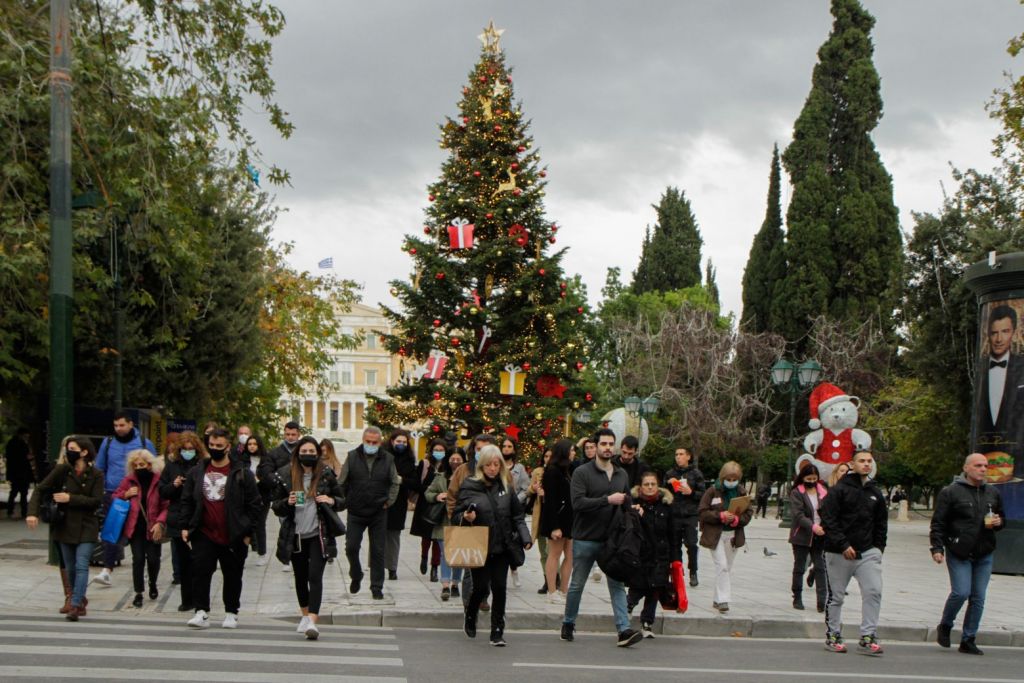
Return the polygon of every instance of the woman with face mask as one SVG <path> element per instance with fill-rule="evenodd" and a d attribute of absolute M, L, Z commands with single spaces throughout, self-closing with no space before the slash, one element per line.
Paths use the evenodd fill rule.
<path fill-rule="evenodd" d="M 161 497 L 156 482 L 153 456 L 143 448 L 129 452 L 126 463 L 126 474 L 112 497 L 128 500 L 130 504 L 129 512 L 124 525 L 122 536 L 131 546 L 133 561 L 134 607 L 143 607 L 144 570 L 148 570 L 150 600 L 155 600 L 159 595 L 156 583 L 158 578 L 161 556 L 160 540 L 166 535 L 166 519 L 169 501 Z"/>
<path fill-rule="evenodd" d="M 715 567 L 716 579 L 713 602 L 713 607 L 722 613 L 728 612 L 731 593 L 731 571 L 736 551 L 745 544 L 744 527 L 750 522 L 753 512 L 749 505 L 738 515 L 728 511 L 734 499 L 745 495 L 740 482 L 742 475 L 741 465 L 734 461 L 729 461 L 722 466 L 718 479 L 705 492 L 698 507 L 698 516 L 702 529 L 699 544 L 711 551 Z"/>
<path fill-rule="evenodd" d="M 279 560 L 290 558 L 301 616 L 297 631 L 311 641 L 320 637 L 317 625 L 323 592 L 323 573 L 328 560 L 337 556 L 336 540 L 327 523 L 325 507 L 336 511 L 342 508 L 343 494 L 335 474 L 323 459 L 320 444 L 312 437 L 306 436 L 299 441 L 293 453 L 291 464 L 278 470 L 278 477 L 286 486 L 277 486 L 272 506 L 276 515 L 282 519 L 279 536 L 277 555 Z"/>
<path fill-rule="evenodd" d="M 203 440 L 199 438 L 195 432 L 187 431 L 180 434 L 178 440 L 166 457 L 166 461 L 158 483 L 158 489 L 161 497 L 169 503 L 166 514 L 167 530 L 171 540 L 172 553 L 176 554 L 179 561 L 181 602 L 177 609 L 183 611 L 193 611 L 192 584 L 192 559 L 190 546 L 181 537 L 181 527 L 179 523 L 182 489 L 188 474 L 194 466 L 208 456 Z"/>
<path fill-rule="evenodd" d="M 65 450 L 66 464 L 58 464 L 34 489 L 29 504 L 29 514 L 25 520 L 29 530 L 34 530 L 38 524 L 41 504 L 51 499 L 60 506 L 64 516 L 60 521 L 52 524 L 52 538 L 60 544 L 61 552 L 72 589 L 71 605 L 64 618 L 74 622 L 86 614 L 89 562 L 99 534 L 99 520 L 96 513 L 103 500 L 104 474 L 91 466 L 95 456 L 94 446 L 88 438 L 75 436 L 68 439 Z"/>
<path fill-rule="evenodd" d="M 433 538 L 434 524 L 424 517 L 431 504 L 425 499 L 425 493 L 435 479 L 447 453 L 446 446 L 442 440 L 433 440 L 428 447 L 428 455 L 416 465 L 415 473 L 410 482 L 410 490 L 416 494 L 416 501 L 410 530 L 411 534 L 421 538 L 421 567 L 427 563 L 429 554 L 430 568 L 430 582 L 437 582 L 439 578 L 440 554 L 440 546 Z"/>
<path fill-rule="evenodd" d="M 791 585 L 794 609 L 803 610 L 802 593 L 804 572 L 810 559 L 812 566 L 812 582 L 816 587 L 817 607 L 819 614 L 824 612 L 827 594 L 825 577 L 824 532 L 818 511 L 827 493 L 827 489 L 819 480 L 819 470 L 811 463 L 804 463 L 794 480 L 789 500 L 792 519 L 789 541 L 792 546 L 794 561 Z"/>
<path fill-rule="evenodd" d="M 261 498 L 261 516 L 257 523 L 253 541 L 253 545 L 257 555 L 254 565 L 260 567 L 265 566 L 268 561 L 266 529 L 266 522 L 270 507 L 270 489 L 262 486 L 257 477 L 257 484 Z M 265 446 L 261 437 L 254 434 L 248 434 L 242 447 L 243 451 L 242 459 L 251 470 L 267 457 Z"/>
<path fill-rule="evenodd" d="M 443 506 L 448 496 L 448 486 L 452 473 L 466 462 L 465 454 L 461 448 L 456 448 L 451 454 L 446 456 L 446 445 L 440 441 L 435 441 L 430 446 L 431 459 L 440 463 L 435 476 L 423 496 L 430 505 L 440 504 Z M 442 508 L 440 516 L 440 523 L 432 528 L 431 538 L 437 545 L 440 558 L 441 600 L 446 602 L 452 597 L 460 597 L 459 585 L 462 580 L 463 568 L 452 569 L 444 559 L 444 528 L 450 524 L 446 509 Z"/>

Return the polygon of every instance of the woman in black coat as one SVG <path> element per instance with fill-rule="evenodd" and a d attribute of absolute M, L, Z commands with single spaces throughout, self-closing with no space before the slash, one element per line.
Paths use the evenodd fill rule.
<path fill-rule="evenodd" d="M 804 463 L 796 477 L 789 498 L 792 520 L 789 541 L 792 546 L 794 561 L 791 587 L 793 598 L 793 608 L 803 611 L 802 593 L 804 573 L 809 557 L 814 567 L 811 576 L 815 585 L 818 612 L 824 612 L 827 593 L 825 575 L 824 542 L 825 534 L 818 511 L 827 491 L 826 487 L 819 481 L 819 472 L 816 466 L 811 463 Z"/>
<path fill-rule="evenodd" d="M 553 445 L 550 460 L 544 469 L 540 487 L 543 492 L 539 530 L 539 535 L 547 539 L 548 553 L 545 565 L 545 576 L 549 602 L 564 602 L 572 568 L 572 540 L 573 512 L 571 496 L 571 463 L 574 446 L 570 439 L 561 439 Z M 556 575 L 560 575 L 560 583 L 556 579 Z M 562 590 L 555 590 L 560 585 Z"/>
<path fill-rule="evenodd" d="M 167 533 L 170 539 L 173 554 L 177 556 L 179 571 L 181 602 L 178 607 L 178 611 L 193 611 L 191 546 L 181 538 L 182 525 L 180 521 L 181 499 L 186 478 L 193 467 L 207 458 L 208 454 L 204 443 L 195 432 L 187 431 L 180 434 L 177 443 L 173 444 L 165 460 L 164 468 L 159 479 L 158 487 L 161 497 L 169 501 L 167 516 Z"/>
<path fill-rule="evenodd" d="M 280 561 L 292 563 L 296 594 L 302 616 L 297 631 L 310 640 L 316 640 L 320 634 L 317 625 L 323 590 L 323 572 L 328 560 L 337 556 L 336 536 L 344 531 L 336 512 L 343 507 L 343 492 L 333 471 L 324 460 L 320 445 L 313 437 L 307 436 L 300 440 L 293 451 L 292 462 L 277 472 L 272 508 L 281 521 L 276 555 Z"/>
<path fill-rule="evenodd" d="M 494 444 L 489 444 L 477 451 L 475 474 L 464 481 L 460 489 L 452 520 L 452 525 L 469 524 L 489 527 L 487 557 L 482 567 L 472 569 L 472 592 L 465 611 L 464 632 L 471 638 L 475 638 L 477 613 L 489 590 L 492 594 L 490 643 L 496 646 L 506 645 L 503 637 L 507 580 L 510 567 L 523 565 L 526 552 L 532 545 L 530 531 L 525 522 L 524 513 L 516 495 L 500 450 Z"/>
<path fill-rule="evenodd" d="M 641 633 L 648 638 L 653 638 L 653 623 L 658 602 L 662 593 L 670 588 L 670 567 L 673 562 L 681 560 L 681 549 L 680 536 L 672 506 L 674 495 L 667 489 L 659 487 L 658 476 L 649 470 L 641 475 L 640 484 L 631 491 L 634 504 L 639 505 L 643 512 L 640 521 L 644 537 L 640 556 L 642 572 L 635 585 L 631 585 L 627 599 L 629 606 L 635 606 L 643 597 L 644 603 L 641 614 Z"/>
<path fill-rule="evenodd" d="M 416 456 L 410 445 L 410 433 L 402 429 L 396 429 L 391 432 L 388 442 L 388 449 L 392 453 L 396 470 L 402 481 L 394 504 L 388 507 L 386 514 L 387 522 L 386 565 L 389 580 L 397 580 L 398 560 L 401 542 L 401 533 L 405 527 L 409 499 L 411 491 L 410 487 L 416 467 Z M 425 564 L 421 562 L 421 573 L 426 574 Z"/>
<path fill-rule="evenodd" d="M 430 582 L 437 582 L 440 563 L 440 545 L 432 537 L 434 525 L 426 521 L 424 515 L 431 504 L 425 499 L 425 494 L 437 474 L 447 455 L 447 449 L 444 441 L 435 438 L 427 448 L 428 456 L 417 463 L 413 475 L 409 479 L 409 490 L 417 496 L 410 530 L 411 534 L 421 538 L 421 551 L 420 566 L 421 574 L 425 573 L 429 552 L 430 558 Z"/>

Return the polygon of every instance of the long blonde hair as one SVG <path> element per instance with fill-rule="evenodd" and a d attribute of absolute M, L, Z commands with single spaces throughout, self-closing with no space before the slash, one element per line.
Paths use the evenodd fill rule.
<path fill-rule="evenodd" d="M 474 478 L 481 481 L 485 479 L 483 468 L 493 460 L 497 459 L 500 463 L 499 474 L 501 480 L 508 491 L 511 487 L 511 481 L 508 468 L 505 464 L 501 451 L 498 446 L 491 444 L 487 444 L 476 452 L 476 466 Z"/>

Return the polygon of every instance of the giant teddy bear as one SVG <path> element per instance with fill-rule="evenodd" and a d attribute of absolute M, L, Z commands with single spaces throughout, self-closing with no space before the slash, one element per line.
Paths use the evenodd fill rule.
<path fill-rule="evenodd" d="M 810 462 L 818 467 L 822 479 L 827 479 L 835 467 L 842 463 L 851 461 L 856 452 L 871 449 L 871 437 L 864 431 L 855 427 L 858 421 L 860 401 L 858 397 L 848 395 L 838 387 L 830 383 L 824 382 L 814 388 L 809 398 L 810 417 L 809 425 L 812 430 L 804 439 L 804 448 L 808 452 L 800 456 L 796 463 L 797 473 L 804 462 Z"/>

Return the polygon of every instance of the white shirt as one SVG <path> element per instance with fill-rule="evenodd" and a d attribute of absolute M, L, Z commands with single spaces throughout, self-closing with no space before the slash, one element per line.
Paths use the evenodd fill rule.
<path fill-rule="evenodd" d="M 990 412 L 993 425 L 997 422 L 1004 392 L 1007 372 L 1007 367 L 990 367 L 988 370 L 988 383 L 989 381 L 988 393 Z M 990 362 L 993 361 L 999 362 L 1006 361 L 1008 366 L 1009 351 L 998 358 L 990 358 Z"/>

